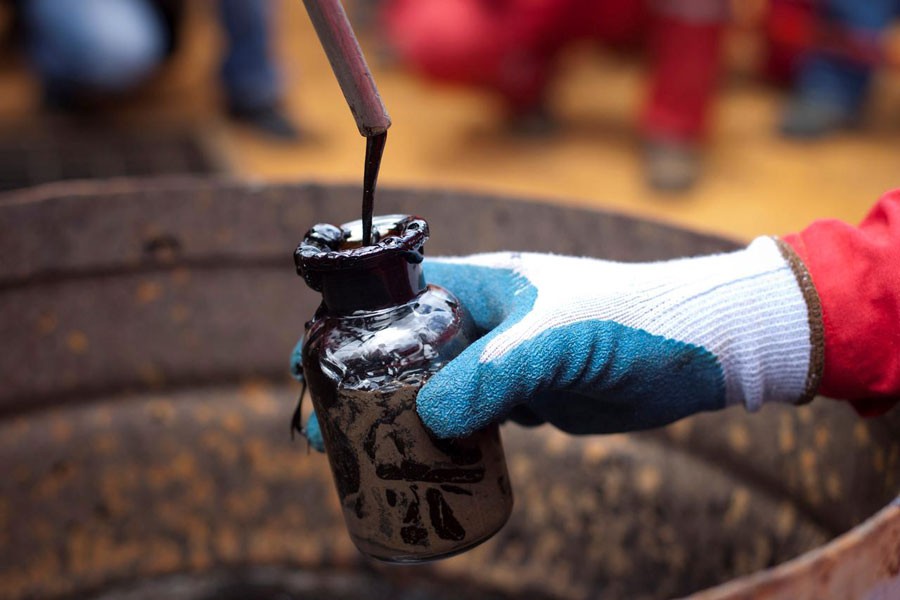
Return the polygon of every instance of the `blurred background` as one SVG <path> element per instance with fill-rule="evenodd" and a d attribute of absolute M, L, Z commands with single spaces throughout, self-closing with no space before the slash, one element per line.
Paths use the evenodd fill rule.
<path fill-rule="evenodd" d="M 0 598 L 360 598 L 512 598 L 648 598 L 680 596 L 785 562 L 855 527 L 897 497 L 900 415 L 859 421 L 844 404 L 819 402 L 803 408 L 773 407 L 750 419 L 741 411 L 724 411 L 643 434 L 573 438 L 547 428 L 504 430 L 518 507 L 505 530 L 480 550 L 419 570 L 375 567 L 359 558 L 344 530 L 326 459 L 289 440 L 288 422 L 301 386 L 288 380 L 288 356 L 319 299 L 296 278 L 289 253 L 309 225 L 358 218 L 365 147 L 300 0 L 0 0 L 0 340 L 0 517 Z M 383 212 L 418 212 L 431 222 L 433 253 L 458 253 L 511 247 L 639 261 L 728 250 L 736 239 L 795 231 L 822 216 L 858 221 L 884 191 L 900 186 L 900 39 L 895 24 L 898 0 L 347 0 L 346 5 L 392 119 L 380 183 L 410 189 L 382 195 Z M 857 529 L 810 560 L 730 589 L 733 597 L 847 597 L 843 583 L 897 574 L 896 555 L 898 520 L 895 504 L 873 525 Z M 58 180 L 190 176 L 198 179 L 59 185 L 22 193 L 25 188 Z M 775 584 L 771 596 L 741 586 Z M 290 185 L 308 180 L 345 185 Z"/>
<path fill-rule="evenodd" d="M 444 0 L 402 1 L 347 0 L 347 6 L 393 121 L 381 173 L 382 184 L 487 190 L 582 205 L 600 205 L 740 237 L 794 231 L 818 216 L 858 220 L 882 192 L 898 185 L 900 126 L 900 39 L 893 30 L 893 2 L 773 0 L 667 2 L 554 0 Z M 60 178 L 180 172 L 216 172 L 262 180 L 360 181 L 364 147 L 300 1 L 264 1 L 269 27 L 266 41 L 276 79 L 273 114 L 242 114 L 234 107 L 240 83 L 231 83 L 221 64 L 236 39 L 253 47 L 252 15 L 228 16 L 216 2 L 148 2 L 174 8 L 164 26 L 173 34 L 156 67 L 128 61 L 128 50 L 139 54 L 141 37 L 113 24 L 91 23 L 89 32 L 117 31 L 126 49 L 115 53 L 116 34 L 97 44 L 100 57 L 116 56 L 139 73 L 112 94 L 78 91 L 70 71 L 91 58 L 55 44 L 54 35 L 77 36 L 77 24 L 53 14 L 69 2 L 0 2 L 0 188 L 9 189 Z M 54 63 L 53 51 L 71 58 L 76 66 Z M 232 71 L 241 70 L 240 57 L 232 57 Z"/>

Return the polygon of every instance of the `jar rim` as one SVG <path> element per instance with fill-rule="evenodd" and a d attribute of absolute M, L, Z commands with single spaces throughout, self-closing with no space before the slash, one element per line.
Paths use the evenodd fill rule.
<path fill-rule="evenodd" d="M 308 231 L 293 254 L 298 274 L 303 277 L 312 289 L 321 290 L 321 273 L 342 270 L 370 268 L 385 259 L 403 256 L 409 263 L 420 263 L 423 257 L 423 246 L 430 236 L 427 222 L 419 216 L 395 214 L 373 217 L 372 245 L 362 246 L 362 220 L 356 220 L 345 223 L 339 227 L 329 224 L 317 224 Z"/>

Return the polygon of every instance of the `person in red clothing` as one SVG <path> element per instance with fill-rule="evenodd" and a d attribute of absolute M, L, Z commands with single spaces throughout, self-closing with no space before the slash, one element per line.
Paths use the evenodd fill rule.
<path fill-rule="evenodd" d="M 885 63 L 885 37 L 900 8 L 899 0 L 822 0 L 815 5 L 815 20 L 808 46 L 799 65 L 791 97 L 783 113 L 780 128 L 783 134 L 791 137 L 805 139 L 819 138 L 860 122 L 877 68 Z"/>
<path fill-rule="evenodd" d="M 544 129 L 548 122 L 547 91 L 562 49 L 579 40 L 595 40 L 622 47 L 646 40 L 652 71 L 648 97 L 641 118 L 641 131 L 645 143 L 648 178 L 655 187 L 672 190 L 688 188 L 695 180 L 699 171 L 698 149 L 702 140 L 717 79 L 722 34 L 728 6 L 727 0 L 391 0 L 383 8 L 388 40 L 401 61 L 421 73 L 439 80 L 487 86 L 501 95 L 514 124 L 524 129 Z"/>
<path fill-rule="evenodd" d="M 765 44 L 765 53 L 762 72 L 771 80 L 782 85 L 791 85 L 796 79 L 798 73 L 802 67 L 804 59 L 810 51 L 815 40 L 818 23 L 817 5 L 819 0 L 768 0 L 762 26 Z"/>
<path fill-rule="evenodd" d="M 767 403 L 803 404 L 817 395 L 848 401 L 864 417 L 888 412 L 900 400 L 900 189 L 884 195 L 858 228 L 836 220 L 819 220 L 800 232 L 782 237 L 761 237 L 736 252 L 653 263 L 619 263 L 587 258 L 508 252 L 425 260 L 425 280 L 451 290 L 466 307 L 483 335 L 429 379 L 417 396 L 417 410 L 424 424 L 439 437 L 464 437 L 494 421 L 508 417 L 526 424 L 550 423 L 567 432 L 579 434 L 624 432 L 659 427 L 696 413 L 740 405 L 753 412 Z M 316 420 L 311 419 L 305 431 L 312 444 L 321 449 Z"/>

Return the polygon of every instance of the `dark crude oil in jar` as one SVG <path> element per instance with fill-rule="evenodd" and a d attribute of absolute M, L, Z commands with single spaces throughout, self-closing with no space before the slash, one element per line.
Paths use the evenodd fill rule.
<path fill-rule="evenodd" d="M 452 556 L 486 541 L 504 525 L 512 509 L 512 496 L 498 427 L 494 424 L 464 439 L 441 440 L 433 436 L 421 422 L 415 409 L 416 395 L 426 380 L 473 341 L 475 334 L 466 311 L 448 290 L 424 283 L 421 266 L 423 246 L 428 236 L 427 222 L 415 217 L 392 215 L 373 219 L 372 245 L 363 245 L 362 220 L 341 226 L 319 225 L 311 229 L 295 252 L 296 267 L 311 288 L 322 293 L 322 304 L 307 326 L 302 355 L 303 372 L 312 397 L 349 534 L 358 548 L 370 557 L 393 562 L 416 562 Z"/>

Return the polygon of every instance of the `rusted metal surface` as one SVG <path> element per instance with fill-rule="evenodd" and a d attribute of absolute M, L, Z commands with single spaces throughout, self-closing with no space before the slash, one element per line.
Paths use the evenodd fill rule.
<path fill-rule="evenodd" d="M 821 598 L 859 598 L 869 600 L 889 600 L 900 597 L 900 497 L 866 522 L 827 546 L 774 569 L 743 578 L 704 593 L 693 595 L 694 600 L 817 600 Z"/>
<path fill-rule="evenodd" d="M 386 568 L 362 560 L 344 532 L 325 459 L 289 439 L 288 424 L 298 388 L 286 381 L 287 357 L 315 300 L 292 270 L 291 250 L 311 223 L 346 221 L 358 212 L 358 187 L 272 186 L 174 180 L 50 186 L 0 200 L 0 424 L 0 598 L 124 597 L 218 598 L 225 588 L 250 590 L 246 597 L 322 597 L 350 597 L 375 582 L 400 597 L 440 597 L 434 582 L 464 580 L 466 597 L 661 598 L 684 595 L 742 576 L 697 598 L 859 598 L 896 584 L 900 560 L 900 507 L 888 505 L 900 489 L 900 414 L 863 422 L 844 405 L 820 399 L 801 409 L 774 407 L 752 416 L 738 410 L 700 416 L 648 434 L 575 438 L 544 428 L 530 431 L 507 425 L 503 430 L 517 505 L 510 523 L 495 539 L 469 554 L 424 567 Z M 735 243 L 613 214 L 455 193 L 383 190 L 378 212 L 418 213 L 429 219 L 434 231 L 431 254 L 466 253 L 504 248 L 554 251 L 626 260 L 645 260 L 726 250 Z M 880 509 L 873 521 L 850 530 Z"/>
<path fill-rule="evenodd" d="M 79 116 L 73 119 L 60 115 L 50 118 L 42 113 L 41 119 L 33 122 L 1 123 L 0 128 L 0 192 L 51 182 L 79 179 L 98 179 L 115 177 L 186 174 L 207 175 L 226 171 L 224 156 L 217 151 L 207 135 L 184 125 L 159 124 L 149 128 L 145 120 L 135 124 L 121 119 Z"/>

